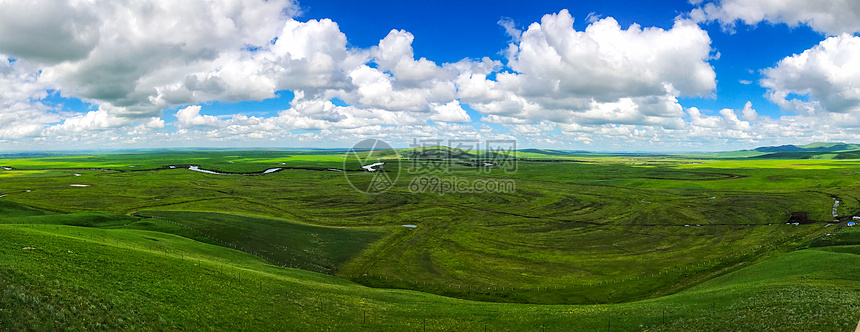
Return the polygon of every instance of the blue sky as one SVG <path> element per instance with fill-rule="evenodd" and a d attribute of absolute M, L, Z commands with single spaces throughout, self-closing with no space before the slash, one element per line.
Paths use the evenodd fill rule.
<path fill-rule="evenodd" d="M 687 14 L 696 7 L 685 0 L 677 1 L 538 1 L 525 4 L 521 1 L 494 1 L 490 3 L 478 1 L 435 1 L 427 2 L 405 1 L 303 1 L 301 19 L 334 19 L 353 46 L 365 48 L 373 46 L 392 29 L 404 29 L 416 36 L 412 45 L 416 53 L 438 63 L 455 62 L 465 58 L 479 58 L 485 56 L 501 61 L 505 59 L 502 53 L 510 39 L 498 23 L 501 18 L 510 18 L 523 29 L 545 15 L 567 9 L 576 20 L 573 27 L 580 31 L 587 27 L 589 15 L 615 18 L 623 28 L 635 23 L 647 27 L 671 28 L 676 17 Z M 683 104 L 709 110 L 742 107 L 748 101 L 753 101 L 760 114 L 781 116 L 779 108 L 764 97 L 765 90 L 755 84 L 761 77 L 758 71 L 772 66 L 788 55 L 802 52 L 819 43 L 826 36 L 806 26 L 791 27 L 784 23 L 767 23 L 750 26 L 740 26 L 733 33 L 724 31 L 719 23 L 701 24 L 711 37 L 713 49 L 721 54 L 719 61 L 711 61 L 718 78 L 716 98 L 685 98 Z M 750 81 L 754 84 L 743 85 L 740 80 Z"/>
<path fill-rule="evenodd" d="M 365 138 L 381 138 L 401 147 L 416 139 L 517 139 L 523 147 L 610 151 L 660 151 L 727 150 L 777 144 L 800 144 L 818 141 L 860 141 L 855 132 L 860 125 L 860 68 L 849 61 L 860 53 L 860 4 L 831 0 L 821 2 L 748 0 L 634 1 L 431 1 L 217 1 L 213 2 L 152 0 L 141 3 L 106 6 L 61 1 L 52 5 L 0 4 L 0 16 L 23 12 L 27 20 L 0 17 L 0 56 L 6 60 L 0 75 L 0 150 L 13 150 L 103 147 L 120 148 L 201 146 L 290 147 L 342 147 Z"/>
<path fill-rule="evenodd" d="M 541 1 L 525 4 L 520 1 L 495 1 L 491 2 L 471 1 L 405 1 L 401 2 L 385 1 L 358 2 L 354 1 L 306 1 L 301 3 L 305 10 L 301 18 L 320 19 L 333 18 L 348 37 L 350 43 L 359 47 L 372 47 L 392 29 L 405 29 L 417 37 L 412 46 L 416 53 L 438 62 L 456 62 L 463 58 L 478 58 L 486 56 L 499 60 L 504 59 L 500 53 L 507 45 L 509 39 L 505 34 L 505 30 L 497 24 L 501 18 L 510 18 L 522 26 L 537 22 L 546 14 L 568 9 L 577 20 L 573 26 L 580 31 L 588 25 L 585 19 L 590 13 L 615 17 L 624 26 L 636 23 L 643 25 L 670 28 L 676 16 L 694 8 L 685 1 L 663 1 L 650 4 L 640 1 L 611 2 L 607 1 Z"/>

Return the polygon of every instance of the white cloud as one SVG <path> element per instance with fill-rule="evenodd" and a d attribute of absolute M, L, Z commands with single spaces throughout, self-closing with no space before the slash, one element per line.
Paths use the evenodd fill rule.
<path fill-rule="evenodd" d="M 750 123 L 747 121 L 741 121 L 738 117 L 734 110 L 728 109 L 724 109 L 720 111 L 720 115 L 722 116 L 727 128 L 734 130 L 747 131 L 751 129 Z"/>
<path fill-rule="evenodd" d="M 274 97 L 276 91 L 285 90 L 298 91 L 323 98 L 326 94 L 353 91 L 357 88 L 348 74 L 371 59 L 368 51 L 347 49 L 346 37 L 330 19 L 303 21 L 288 20 L 280 30 L 273 44 L 267 44 L 255 51 L 227 52 L 199 71 L 187 73 L 184 78 L 156 88 L 158 94 L 155 104 L 177 104 L 198 103 L 214 100 L 240 101 L 247 100 L 259 100 Z"/>
<path fill-rule="evenodd" d="M 14 57 L 27 58 L 50 63 L 83 59 L 94 49 L 98 42 L 100 35 L 100 25 L 92 7 L 80 4 L 75 4 L 65 1 L 40 1 L 0 1 L 0 49 Z"/>
<path fill-rule="evenodd" d="M 577 31 L 572 28 L 573 19 L 565 9 L 558 13 L 544 16 L 540 24 L 534 23 L 523 33 L 522 42 L 512 45 L 508 66 L 520 74 L 502 76 L 499 81 L 528 95 L 546 95 L 584 97 L 592 97 L 601 101 L 609 101 L 624 97 L 659 95 L 665 93 L 665 84 L 669 84 L 680 93 L 686 95 L 707 95 L 715 88 L 715 73 L 707 61 L 710 51 L 710 40 L 706 32 L 690 21 L 678 20 L 672 29 L 642 28 L 634 24 L 624 31 L 613 18 L 605 18 L 591 24 L 583 31 Z"/>
<path fill-rule="evenodd" d="M 497 114 L 492 114 L 481 117 L 481 121 L 486 123 L 501 124 L 528 124 L 534 122 L 530 120 L 512 117 L 496 115 Z"/>
<path fill-rule="evenodd" d="M 597 19 L 583 31 L 573 29 L 573 19 L 565 9 L 558 13 L 544 16 L 539 23 L 532 23 L 521 37 L 510 44 L 507 52 L 508 66 L 514 71 L 497 73 L 495 80 L 489 80 L 484 73 L 463 72 L 457 79 L 458 97 L 478 111 L 486 114 L 535 120 L 600 124 L 610 123 L 654 125 L 677 127 L 683 112 L 675 97 L 682 95 L 691 96 L 710 95 L 716 86 L 715 73 L 709 62 L 711 49 L 708 34 L 691 21 L 678 19 L 672 29 L 644 28 L 634 24 L 625 30 L 612 18 Z"/>
<path fill-rule="evenodd" d="M 395 85 L 391 76 L 381 71 L 366 65 L 362 65 L 350 73 L 351 81 L 358 86 L 355 97 L 350 96 L 343 99 L 354 104 L 359 104 L 368 107 L 379 107 L 396 110 L 417 111 L 426 109 L 428 101 L 428 90 L 416 88 L 400 89 L 396 89 Z"/>
<path fill-rule="evenodd" d="M 699 109 L 695 107 L 691 107 L 686 111 L 689 113 L 691 120 L 690 122 L 693 126 L 711 128 L 717 128 L 721 127 L 722 118 L 715 116 L 711 116 L 703 115 Z"/>
<path fill-rule="evenodd" d="M 429 118 L 434 121 L 449 122 L 470 122 L 472 121 L 470 117 L 462 107 L 458 100 L 455 100 L 451 102 L 443 105 L 433 105 L 434 114 Z"/>
<path fill-rule="evenodd" d="M 352 51 L 347 48 L 347 38 L 340 30 L 336 23 L 327 19 L 317 21 L 313 20 L 302 22 L 291 20 L 286 23 L 278 37 L 277 42 L 266 52 L 262 52 L 257 56 L 265 66 L 264 76 L 271 77 L 277 81 L 276 90 L 295 90 L 338 89 L 351 88 L 348 79 L 348 72 L 358 66 L 365 63 L 369 58 L 368 52 Z"/>
<path fill-rule="evenodd" d="M 137 142 L 166 125 L 159 117 L 164 108 L 181 105 L 174 125 L 180 130 L 220 140 L 230 137 L 271 138 L 291 130 L 333 131 L 331 135 L 356 134 L 360 128 L 421 127 L 432 121 L 449 129 L 454 122 L 471 122 L 459 99 L 472 103 L 486 121 L 516 124 L 515 133 L 534 135 L 539 123 L 557 122 L 596 125 L 615 123 L 676 128 L 683 111 L 676 96 L 709 94 L 714 86 L 713 71 L 708 63 L 710 49 L 707 34 L 690 22 L 680 20 L 669 30 L 633 26 L 623 31 L 613 19 L 595 20 L 585 32 L 574 31 L 568 11 L 546 16 L 540 24 L 533 24 L 523 33 L 510 22 L 501 22 L 513 38 L 507 64 L 514 72 L 497 73 L 495 79 L 487 79 L 503 65 L 488 58 L 439 64 L 414 54 L 412 33 L 394 29 L 374 47 L 365 50 L 348 48 L 347 39 L 335 22 L 326 19 L 300 22 L 288 17 L 295 6 L 291 1 L 247 2 L 224 0 L 208 6 L 201 2 L 95 3 L 77 5 L 73 14 L 56 24 L 5 22 L 7 31 L 26 30 L 37 24 L 67 43 L 20 51 L 27 61 L 43 68 L 39 83 L 55 85 L 64 95 L 78 97 L 98 106 L 98 110 L 70 116 L 43 131 L 42 135 L 76 135 L 97 137 L 118 127 L 133 127 L 125 132 Z M 249 117 L 239 114 L 225 119 L 201 114 L 201 103 L 217 100 L 234 102 L 270 98 L 279 90 L 291 90 L 297 95 L 290 108 L 271 118 Z M 40 21 L 58 17 L 53 8 L 42 6 Z M 329 101 L 336 97 L 351 105 L 338 107 Z M 324 134 L 300 137 L 330 137 Z M 77 23 L 87 17 L 87 24 Z"/>
<path fill-rule="evenodd" d="M 376 67 L 362 63 L 346 71 L 355 89 L 337 91 L 333 95 L 359 108 L 373 108 L 399 112 L 418 112 L 427 113 L 436 103 L 448 103 L 455 99 L 457 88 L 453 80 L 461 70 L 471 70 L 489 72 L 497 64 L 488 59 L 477 61 L 465 60 L 457 63 L 440 66 L 423 57 L 416 60 L 411 44 L 414 39 L 413 34 L 400 30 L 392 30 L 378 45 L 369 49 L 369 54 Z"/>
<path fill-rule="evenodd" d="M 802 24 L 807 25 L 817 31 L 832 35 L 860 32 L 860 2 L 853 0 L 817 0 L 813 1 L 803 0 L 721 0 L 709 2 L 691 12 L 690 16 L 696 21 L 719 21 L 728 30 L 732 30 L 737 21 L 750 25 L 755 25 L 763 21 L 774 23 L 785 23 L 791 26 L 796 26 Z"/>
<path fill-rule="evenodd" d="M 742 110 L 742 118 L 745 120 L 750 121 L 754 121 L 758 119 L 758 115 L 756 110 L 752 108 L 752 104 L 749 100 L 747 102 Z"/>
<path fill-rule="evenodd" d="M 267 45 L 283 26 L 295 6 L 291 1 L 170 1 L 122 2 L 98 0 L 85 2 L 75 1 L 36 1 L 19 9 L 19 2 L 0 2 L 0 12 L 15 15 L 26 14 L 23 18 L 0 18 L 0 50 L 21 56 L 22 60 L 44 65 L 40 80 L 55 84 L 67 95 L 75 96 L 99 105 L 106 105 L 108 110 L 121 117 L 147 117 L 159 115 L 165 105 L 157 103 L 158 87 L 185 80 L 187 73 L 206 68 L 216 68 L 218 58 L 234 56 L 246 47 Z M 220 88 L 217 84 L 204 82 L 199 85 L 211 90 Z"/>
<path fill-rule="evenodd" d="M 448 77 L 448 73 L 443 70 L 433 62 L 423 57 L 415 61 L 413 50 L 411 45 L 414 39 L 412 34 L 403 30 L 392 30 L 386 37 L 381 40 L 378 46 L 374 47 L 371 51 L 377 64 L 381 70 L 391 72 L 399 82 L 410 83 L 414 84 L 439 79 L 444 79 Z"/>
<path fill-rule="evenodd" d="M 860 56 L 860 37 L 844 34 L 839 36 L 829 38 L 802 53 L 787 57 L 779 62 L 776 66 L 763 71 L 764 77 L 761 81 L 761 85 L 768 89 L 767 97 L 784 109 L 809 114 L 828 112 L 844 113 L 860 111 L 860 64 L 857 60 Z M 806 96 L 808 100 L 793 97 L 797 95 Z"/>
<path fill-rule="evenodd" d="M 585 20 L 590 23 L 593 23 L 599 21 L 602 17 L 603 16 L 594 12 L 590 12 L 586 17 Z"/>
<path fill-rule="evenodd" d="M 177 119 L 177 124 L 181 127 L 206 126 L 211 127 L 216 127 L 221 125 L 221 121 L 217 117 L 209 115 L 200 115 L 201 106 L 197 105 L 192 105 L 177 111 L 176 115 Z"/>
<path fill-rule="evenodd" d="M 129 118 L 119 117 L 102 107 L 95 111 L 91 111 L 87 113 L 64 119 L 62 123 L 46 128 L 43 134 L 44 136 L 61 135 L 65 135 L 89 131 L 98 131 L 133 124 L 134 120 Z"/>
<path fill-rule="evenodd" d="M 40 135 L 43 128 L 46 124 L 58 121 L 60 117 L 50 112 L 51 108 L 37 100 L 47 97 L 46 89 L 50 89 L 50 85 L 39 82 L 39 73 L 37 69 L 19 61 L 12 61 L 0 53 L 0 140 L 13 140 L 28 137 L 36 137 Z"/>
<path fill-rule="evenodd" d="M 705 4 L 688 19 L 678 18 L 670 30 L 632 25 L 623 29 L 613 18 L 588 15 L 586 29 L 577 31 L 567 10 L 548 15 L 521 30 L 511 19 L 498 22 L 511 38 L 504 63 L 487 57 L 440 64 L 414 53 L 414 36 L 405 30 L 391 30 L 376 46 L 365 49 L 349 47 L 347 36 L 329 19 L 301 21 L 291 18 L 297 5 L 289 0 L 265 1 L 216 0 L 124 2 L 34 1 L 32 6 L 0 1 L 0 50 L 19 61 L 0 56 L 0 142 L 75 142 L 174 145 L 179 142 L 301 142 L 309 144 L 336 144 L 370 136 L 407 144 L 411 138 L 518 138 L 521 145 L 566 146 L 581 144 L 626 150 L 663 144 L 677 148 L 699 144 L 744 144 L 789 139 L 853 137 L 850 129 L 860 127 L 859 66 L 852 59 L 860 58 L 857 36 L 840 35 L 764 71 L 761 84 L 768 89 L 768 96 L 782 107 L 800 114 L 773 119 L 758 114 L 749 101 L 742 109 L 724 109 L 717 112 L 681 107 L 680 96 L 714 96 L 716 75 L 709 62 L 720 58 L 711 48 L 709 35 L 692 20 L 716 20 L 728 24 L 742 18 L 731 18 L 736 1 L 722 1 L 723 7 Z M 259 100 L 273 97 L 281 90 L 291 90 L 297 97 L 274 116 L 206 115 L 206 102 Z M 845 18 L 792 20 L 793 15 L 766 14 L 783 5 L 767 4 L 760 15 L 751 11 L 750 22 L 765 20 L 803 23 L 829 31 Z M 57 90 L 65 97 L 78 97 L 98 108 L 71 114 L 42 104 L 49 90 Z M 164 109 L 178 109 L 175 123 L 166 123 L 161 117 Z M 480 125 L 473 124 L 466 105 L 480 113 Z M 25 12 L 28 20 L 8 15 L 13 10 Z M 809 100 L 797 100 L 794 95 L 807 95 Z"/>
<path fill-rule="evenodd" d="M 523 31 L 516 27 L 515 23 L 512 19 L 507 17 L 503 17 L 496 23 L 504 29 L 506 34 L 515 42 L 520 42 Z"/>

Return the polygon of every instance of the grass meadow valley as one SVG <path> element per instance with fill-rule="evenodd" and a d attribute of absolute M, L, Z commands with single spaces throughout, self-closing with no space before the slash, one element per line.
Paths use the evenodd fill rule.
<path fill-rule="evenodd" d="M 354 189 L 345 177 L 374 177 L 377 172 L 340 169 L 352 158 L 344 151 L 243 150 L 8 156 L 1 160 L 0 215 L 2 234 L 0 323 L 11 330 L 196 330 L 213 328 L 235 330 L 478 330 L 516 331 L 521 330 L 849 330 L 857 321 L 860 230 L 847 226 L 860 211 L 859 163 L 848 150 L 827 159 L 779 159 L 771 153 L 745 158 L 689 155 L 603 155 L 544 150 L 515 151 L 505 156 L 440 147 L 388 150 L 375 153 L 388 169 L 405 168 L 388 191 L 371 195 Z M 468 179 L 515 180 L 516 191 L 469 193 L 409 190 L 419 173 L 409 173 L 407 167 L 435 165 L 451 175 Z M 516 162 L 516 172 L 475 165 L 501 159 Z"/>
<path fill-rule="evenodd" d="M 779 1 L 769 0 L 538 0 L 405 1 L 289 0 L 0 0 L 0 331 L 234 331 L 455 332 L 860 331 L 860 155 L 860 2 L 856 0 Z"/>

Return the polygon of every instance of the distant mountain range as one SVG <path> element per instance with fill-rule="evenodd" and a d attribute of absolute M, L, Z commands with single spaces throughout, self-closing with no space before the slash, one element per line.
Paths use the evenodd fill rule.
<path fill-rule="evenodd" d="M 531 153 L 549 155 L 560 155 L 581 154 L 587 154 L 593 152 L 582 150 L 562 150 L 540 149 L 522 149 L 517 152 L 526 153 Z"/>
<path fill-rule="evenodd" d="M 819 142 L 803 145 L 787 145 L 758 147 L 753 149 L 717 152 L 703 152 L 675 154 L 689 156 L 717 158 L 785 159 L 860 159 L 860 145 L 840 142 Z M 460 149 L 444 146 L 430 146 L 415 148 L 379 150 L 374 154 L 376 158 L 397 158 L 434 160 L 439 159 L 452 159 L 467 162 L 496 157 L 496 155 L 510 155 L 511 151 L 489 151 L 465 149 Z M 641 156 L 664 155 L 668 154 L 650 153 L 622 153 L 600 152 L 577 150 L 561 150 L 528 148 L 516 150 L 516 156 L 521 159 L 528 160 L 555 159 L 567 159 L 588 156 L 615 155 Z"/>
<path fill-rule="evenodd" d="M 780 152 L 840 152 L 860 150 L 860 145 L 844 143 L 825 143 L 821 142 L 798 146 L 796 145 L 787 145 L 775 146 L 759 147 L 752 150 L 743 150 L 746 151 L 752 151 L 769 153 Z"/>
<path fill-rule="evenodd" d="M 782 157 L 803 159 L 824 157 L 830 159 L 857 158 L 860 154 L 860 144 L 854 144 L 839 142 L 817 142 L 804 145 L 793 145 L 765 146 L 747 150 L 706 153 L 700 154 L 724 157 L 735 157 L 766 158 L 771 157 L 778 158 Z M 565 150 L 537 149 L 522 149 L 517 151 L 520 157 L 530 158 L 534 158 L 542 156 L 553 157 L 558 157 L 589 154 L 637 154 L 635 153 L 599 153 L 591 151 L 575 150 L 577 151 Z"/>
<path fill-rule="evenodd" d="M 818 142 L 804 145 L 788 145 L 759 147 L 753 149 L 732 151 L 716 152 L 694 153 L 688 155 L 693 155 L 718 158 L 742 158 L 765 159 L 860 159 L 860 145 L 840 142 Z"/>

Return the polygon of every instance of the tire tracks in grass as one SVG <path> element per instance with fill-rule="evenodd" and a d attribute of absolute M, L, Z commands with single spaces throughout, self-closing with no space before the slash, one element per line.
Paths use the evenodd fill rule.
<path fill-rule="evenodd" d="M 446 205 L 460 208 L 474 210 L 483 212 L 513 216 L 528 219 L 553 220 L 551 221 L 574 223 L 578 223 L 590 225 L 605 225 L 605 224 L 587 221 L 582 221 L 559 219 L 554 217 L 546 216 L 535 216 L 505 211 L 502 211 L 485 208 L 478 207 L 455 203 L 448 203 Z"/>
<path fill-rule="evenodd" d="M 370 270 L 382 259 L 389 256 L 393 252 L 403 247 L 411 240 L 417 237 L 419 234 L 410 229 L 401 229 L 393 232 L 388 236 L 373 243 L 371 248 L 366 249 L 363 253 L 359 253 L 353 260 L 343 263 L 338 274 L 357 282 L 362 275 L 368 275 Z"/>
<path fill-rule="evenodd" d="M 144 205 L 126 209 L 121 212 L 124 214 L 130 214 L 138 212 L 142 210 L 156 208 L 180 205 L 209 201 L 228 200 L 240 200 L 246 203 L 258 206 L 260 206 L 283 213 L 295 219 L 294 221 L 298 221 L 307 224 L 317 225 L 317 223 L 312 223 L 306 218 L 289 211 L 244 197 L 238 196 L 226 196 L 224 197 L 217 197 L 197 199 L 178 202 Z"/>
<path fill-rule="evenodd" d="M 706 176 L 714 175 L 723 176 L 718 178 L 679 178 L 657 177 L 642 176 L 634 178 L 651 179 L 659 180 L 680 181 L 709 181 L 726 180 L 739 179 L 749 177 L 749 175 L 745 175 L 726 173 L 716 173 L 694 172 L 683 172 L 687 174 L 708 175 Z"/>

